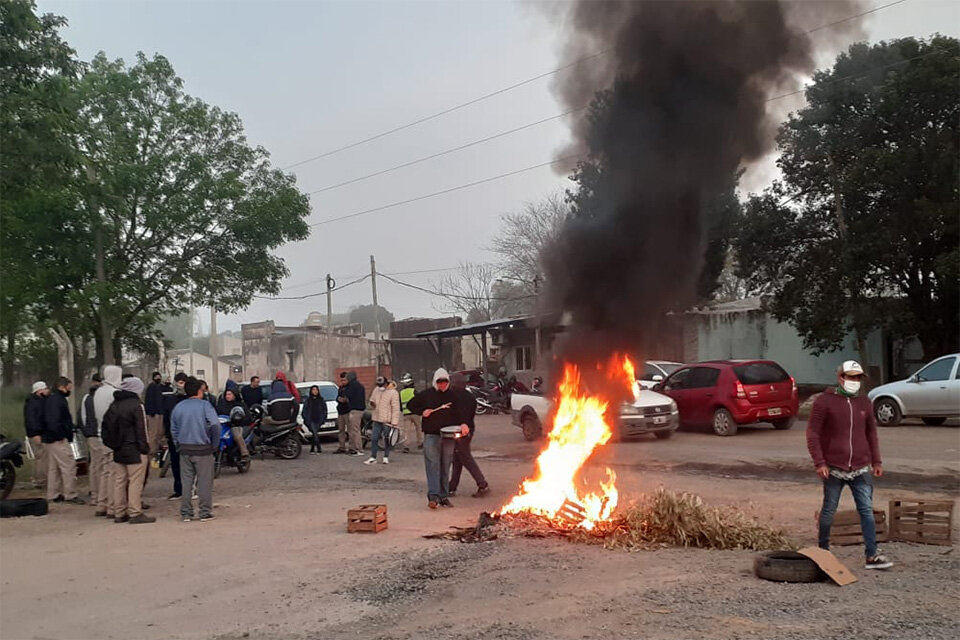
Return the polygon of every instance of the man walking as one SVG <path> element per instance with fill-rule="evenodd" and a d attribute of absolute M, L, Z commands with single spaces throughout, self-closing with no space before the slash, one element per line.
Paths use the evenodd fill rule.
<path fill-rule="evenodd" d="M 95 516 L 106 516 L 106 508 L 100 509 L 99 481 L 103 470 L 96 465 L 106 462 L 109 451 L 101 451 L 104 447 L 101 440 L 100 425 L 96 417 L 94 398 L 96 392 L 102 385 L 102 378 L 98 373 L 94 373 L 91 378 L 91 382 L 88 393 L 82 398 L 80 406 L 78 425 L 77 425 L 86 439 L 90 460 L 88 470 L 91 504 L 96 507 Z M 109 497 L 104 504 L 109 503 Z"/>
<path fill-rule="evenodd" d="M 180 467 L 180 457 L 176 447 L 173 442 L 171 431 L 171 415 L 173 410 L 186 396 L 184 388 L 188 377 L 184 372 L 178 372 L 174 378 L 174 387 L 172 391 L 164 394 L 164 427 L 168 445 L 168 453 L 170 460 L 171 472 L 173 476 L 173 493 L 166 499 L 173 500 L 181 498 L 182 492 L 182 485 Z"/>
<path fill-rule="evenodd" d="M 220 437 L 220 426 L 218 417 L 212 405 L 204 399 L 204 382 L 190 376 L 185 383 L 184 390 L 187 398 L 176 405 L 171 414 L 171 429 L 172 439 L 180 455 L 181 480 L 186 489 L 181 498 L 180 515 L 184 523 L 193 520 L 194 514 L 190 490 L 196 477 L 199 502 L 199 518 L 201 522 L 213 520 L 212 499 L 214 464 L 213 455 Z"/>
<path fill-rule="evenodd" d="M 48 457 L 46 448 L 42 440 L 42 436 L 44 424 L 44 406 L 50 391 L 46 383 L 42 381 L 35 381 L 32 386 L 32 392 L 26 399 L 24 405 L 24 422 L 26 435 L 29 439 L 34 455 L 33 484 L 34 488 L 45 488 L 47 483 L 48 465 Z"/>
<path fill-rule="evenodd" d="M 74 427 L 67 399 L 72 391 L 72 381 L 62 376 L 56 380 L 55 388 L 44 404 L 44 426 L 41 438 L 48 451 L 47 500 L 53 502 L 65 502 L 80 505 L 86 504 L 76 493 L 76 463 L 71 446 Z"/>
<path fill-rule="evenodd" d="M 423 434 L 421 428 L 421 416 L 411 413 L 406 403 L 415 396 L 414 380 L 411 374 L 405 373 L 400 380 L 402 388 L 399 393 L 402 414 L 403 448 L 404 453 L 411 453 L 410 447 L 415 440 L 418 449 L 423 449 Z"/>
<path fill-rule="evenodd" d="M 826 390 L 814 402 L 806 434 L 808 450 L 823 484 L 823 500 L 819 520 L 819 547 L 829 549 L 830 531 L 843 487 L 849 486 L 859 514 L 866 555 L 865 569 L 888 569 L 894 564 L 878 552 L 872 502 L 872 489 L 871 474 L 879 478 L 882 474 L 882 465 L 873 410 L 869 399 L 860 393 L 864 371 L 858 362 L 850 360 L 842 363 L 838 368 L 837 386 Z"/>
<path fill-rule="evenodd" d="M 454 405 L 460 418 L 469 427 L 469 433 L 455 440 L 454 454 L 449 487 L 449 495 L 454 496 L 457 490 L 463 469 L 466 468 L 476 483 L 478 488 L 471 496 L 478 498 L 489 493 L 489 486 L 478 464 L 472 455 L 471 445 L 475 430 L 476 401 L 473 395 L 466 390 L 466 378 L 461 374 L 454 374 L 451 378 L 451 385 L 454 396 Z"/>
<path fill-rule="evenodd" d="M 163 393 L 162 376 L 158 371 L 154 371 L 151 377 L 152 381 L 146 388 L 144 404 L 146 419 L 146 427 L 149 446 L 149 455 L 155 454 L 162 446 L 164 436 L 163 403 Z"/>
<path fill-rule="evenodd" d="M 347 373 L 347 383 L 342 394 L 347 398 L 349 410 L 348 434 L 349 438 L 349 455 L 363 456 L 363 448 L 361 436 L 361 423 L 366 407 L 366 395 L 364 387 L 359 383 L 356 373 L 352 371 Z"/>
<path fill-rule="evenodd" d="M 347 382 L 346 373 L 341 371 L 338 381 L 337 412 L 338 442 L 338 449 L 334 451 L 334 454 L 347 454 L 346 446 L 348 438 L 350 405 L 349 400 L 345 393 Z"/>
<path fill-rule="evenodd" d="M 104 417 L 102 435 L 104 442 L 112 451 L 114 494 L 112 502 L 114 506 L 114 522 L 136 524 L 156 522 L 156 518 L 144 514 L 141 499 L 149 459 L 150 445 L 147 432 L 145 411 L 139 395 L 144 391 L 143 381 L 136 377 L 122 379 L 120 390 L 115 392 L 115 400 Z"/>

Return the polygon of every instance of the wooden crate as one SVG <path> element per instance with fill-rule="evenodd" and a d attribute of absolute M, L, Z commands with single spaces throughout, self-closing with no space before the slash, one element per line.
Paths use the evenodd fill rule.
<path fill-rule="evenodd" d="M 859 513 L 855 510 L 836 511 L 831 529 L 830 544 L 840 546 L 862 544 L 863 540 L 860 522 Z M 876 538 L 878 542 L 886 542 L 889 535 L 886 512 L 881 509 L 874 508 L 873 512 L 876 526 Z M 819 510 L 814 520 L 819 521 Z"/>
<path fill-rule="evenodd" d="M 891 500 L 889 504 L 890 520 L 890 540 L 948 546 L 952 546 L 953 509 L 954 505 L 952 501 L 906 500 Z"/>
<path fill-rule="evenodd" d="M 377 533 L 383 530 L 387 529 L 387 506 L 382 504 L 375 504 L 373 505 L 361 505 L 356 509 L 348 510 L 347 515 L 348 532 L 353 533 L 360 532 Z"/>

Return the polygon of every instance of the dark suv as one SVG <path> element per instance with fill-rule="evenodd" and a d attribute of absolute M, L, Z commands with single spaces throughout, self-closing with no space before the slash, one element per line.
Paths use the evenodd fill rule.
<path fill-rule="evenodd" d="M 693 426 L 711 425 L 716 435 L 727 436 L 736 434 L 739 425 L 768 422 L 778 429 L 790 429 L 798 412 L 798 396 L 796 382 L 778 363 L 767 360 L 723 360 L 702 362 L 686 366 L 676 371 L 653 389 L 674 399 L 678 406 L 681 424 Z"/>

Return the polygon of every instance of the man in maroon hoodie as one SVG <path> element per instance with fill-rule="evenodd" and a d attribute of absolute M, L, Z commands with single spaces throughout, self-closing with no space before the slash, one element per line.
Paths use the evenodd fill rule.
<path fill-rule="evenodd" d="M 838 385 L 822 393 L 814 403 L 806 432 L 808 450 L 823 484 L 823 501 L 819 521 L 819 547 L 829 549 L 830 531 L 844 485 L 850 486 L 860 518 L 865 547 L 866 569 L 887 569 L 894 565 L 877 550 L 872 501 L 872 476 L 882 476 L 882 465 L 877 436 L 877 429 L 871 403 L 860 391 L 864 371 L 858 362 L 850 360 L 842 363 L 838 368 Z"/>

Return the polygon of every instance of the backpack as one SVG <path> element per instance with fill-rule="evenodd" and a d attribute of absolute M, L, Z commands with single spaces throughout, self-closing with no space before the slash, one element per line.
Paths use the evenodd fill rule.
<path fill-rule="evenodd" d="M 117 417 L 117 412 L 115 411 L 116 403 L 113 402 L 104 416 L 101 427 L 101 440 L 104 445 L 113 450 L 117 449 L 122 445 L 121 438 L 119 421 Z"/>

